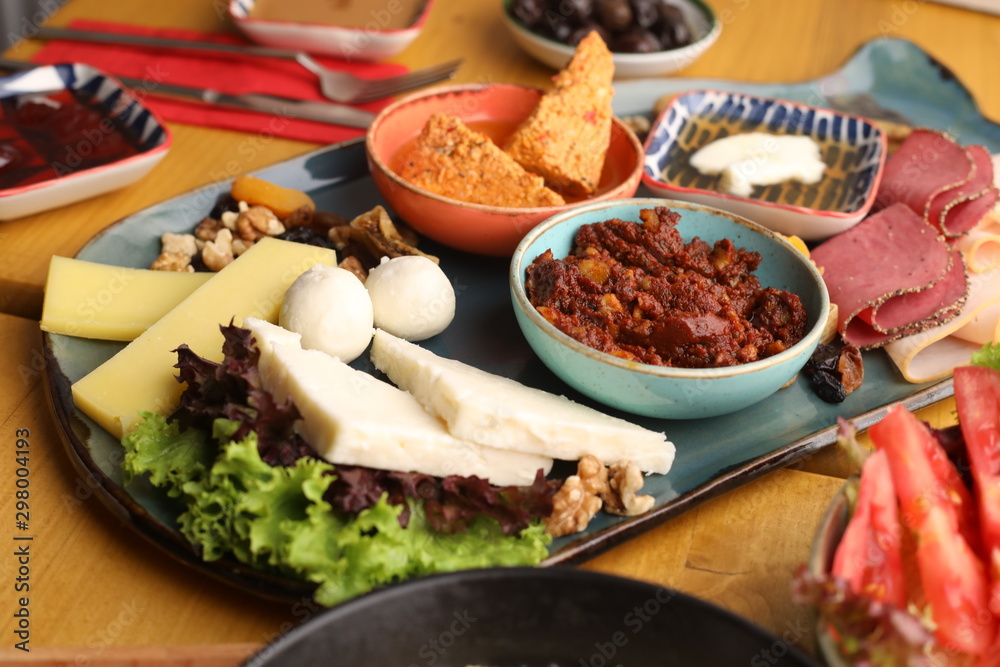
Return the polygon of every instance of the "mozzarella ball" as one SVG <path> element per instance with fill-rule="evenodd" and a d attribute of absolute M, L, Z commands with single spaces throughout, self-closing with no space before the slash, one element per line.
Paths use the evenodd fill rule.
<path fill-rule="evenodd" d="M 384 257 L 379 265 L 371 270 L 365 283 L 373 305 L 375 326 L 395 336 L 411 341 L 423 340 L 442 332 L 454 319 L 456 299 L 455 292 L 447 276 L 435 262 L 423 256 L 401 256 L 390 259 Z"/>
<path fill-rule="evenodd" d="M 354 273 L 341 268 L 317 264 L 299 276 L 285 293 L 279 313 L 279 325 L 301 335 L 301 347 L 322 351 L 347 363 L 361 355 L 370 343 L 374 331 L 372 302 L 364 285 Z"/>

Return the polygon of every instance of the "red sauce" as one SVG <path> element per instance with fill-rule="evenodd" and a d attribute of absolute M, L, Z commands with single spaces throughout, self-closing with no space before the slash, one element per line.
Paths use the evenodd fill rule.
<path fill-rule="evenodd" d="M 45 95 L 35 94 L 8 98 L 0 102 L 0 189 L 29 185 L 116 161 L 139 153 L 136 145 L 117 122 L 107 116 L 99 106 L 79 101 L 71 91 L 64 90 Z"/>
<path fill-rule="evenodd" d="M 685 244 L 675 228 L 679 215 L 664 207 L 641 211 L 641 224 L 616 219 L 582 226 L 569 256 L 558 260 L 547 250 L 528 267 L 526 286 L 529 300 L 547 320 L 569 336 L 593 348 L 629 360 L 656 365 L 692 368 L 724 367 L 747 363 L 778 354 L 802 339 L 806 331 L 806 313 L 797 295 L 761 285 L 753 272 L 762 260 L 760 254 L 735 247 L 731 240 L 723 239 L 711 246 L 697 238 Z"/>

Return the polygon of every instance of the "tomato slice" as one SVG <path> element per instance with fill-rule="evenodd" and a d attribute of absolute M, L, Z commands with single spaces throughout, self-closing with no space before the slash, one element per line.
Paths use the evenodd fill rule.
<path fill-rule="evenodd" d="M 848 581 L 853 591 L 890 604 L 899 609 L 905 609 L 907 604 L 906 586 L 902 560 L 901 535 L 897 499 L 885 451 L 877 451 L 868 457 L 862 467 L 855 510 L 836 551 L 831 573 Z"/>
<path fill-rule="evenodd" d="M 960 425 L 965 442 L 977 495 L 980 527 L 984 551 L 989 566 L 991 586 L 990 606 L 995 614 L 1000 614 L 1000 371 L 980 366 L 965 366 L 954 369 L 954 387 Z"/>
<path fill-rule="evenodd" d="M 961 517 L 966 514 L 953 493 L 949 475 L 943 475 L 933 450 L 941 448 L 926 426 L 904 408 L 897 405 L 890 408 L 887 415 L 870 429 L 871 438 L 877 449 L 885 451 L 902 512 L 903 521 L 914 533 L 917 544 L 917 560 L 922 586 L 936 624 L 935 635 L 943 647 L 981 656 L 990 646 L 995 636 L 996 620 L 988 607 L 989 584 L 985 566 L 961 532 Z"/>

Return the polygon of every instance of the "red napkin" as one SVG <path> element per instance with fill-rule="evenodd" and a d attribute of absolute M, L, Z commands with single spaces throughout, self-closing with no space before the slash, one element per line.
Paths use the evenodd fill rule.
<path fill-rule="evenodd" d="M 155 96 L 156 81 L 201 88 L 210 88 L 227 93 L 263 92 L 298 99 L 324 100 L 316 76 L 293 61 L 236 54 L 99 44 L 59 40 L 50 42 L 31 59 L 40 64 L 78 62 L 89 64 L 107 73 L 149 81 L 149 93 L 142 101 L 164 120 L 295 139 L 324 144 L 363 136 L 364 130 L 311 121 L 278 117 L 265 113 L 214 106 L 203 103 Z M 76 20 L 70 26 L 77 29 L 188 40 L 246 44 L 240 38 L 225 33 L 209 33 L 179 29 L 156 29 L 116 23 Z M 346 70 L 364 77 L 379 78 L 406 72 L 407 68 L 399 64 L 352 62 L 316 56 L 318 62 L 333 69 Z M 357 106 L 375 113 L 388 104 L 389 99 Z"/>

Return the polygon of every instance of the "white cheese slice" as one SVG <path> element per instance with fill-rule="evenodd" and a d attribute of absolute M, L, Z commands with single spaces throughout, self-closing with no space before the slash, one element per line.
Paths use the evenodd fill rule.
<path fill-rule="evenodd" d="M 539 468 L 547 473 L 552 467 L 552 458 L 488 447 L 454 437 L 440 420 L 430 414 L 408 393 L 319 351 L 301 349 L 295 335 L 267 323 L 252 320 L 244 323 L 253 332 L 261 354 L 260 366 L 263 385 L 280 400 L 290 397 L 302 415 L 299 433 L 325 459 L 335 464 L 356 465 L 388 470 L 413 471 L 440 477 L 452 474 L 483 477 L 496 485 L 525 485 L 533 482 Z"/>
<path fill-rule="evenodd" d="M 376 329 L 371 352 L 372 363 L 397 385 L 411 393 L 427 410 L 444 420 L 453 435 L 485 445 L 567 460 L 577 460 L 590 453 L 608 465 L 622 459 L 629 459 L 644 472 L 667 473 L 675 456 L 675 446 L 666 439 L 665 435 L 608 415 L 560 396 L 523 385 L 511 379 L 489 373 L 455 360 L 441 358 L 424 348 Z"/>

